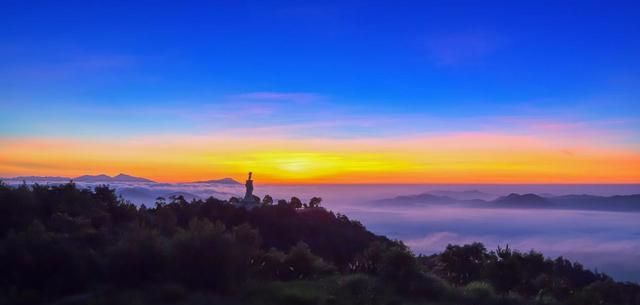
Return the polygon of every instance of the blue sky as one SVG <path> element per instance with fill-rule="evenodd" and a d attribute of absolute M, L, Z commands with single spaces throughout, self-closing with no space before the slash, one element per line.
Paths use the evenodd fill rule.
<path fill-rule="evenodd" d="M 392 138 L 414 135 L 480 132 L 511 135 L 558 136 L 557 142 L 596 135 L 608 140 L 588 145 L 622 147 L 636 154 L 640 148 L 640 4 L 636 1 L 402 1 L 387 2 L 365 1 L 306 2 L 176 1 L 3 1 L 0 6 L 0 138 L 116 139 L 126 137 L 230 134 L 241 137 L 261 132 L 291 138 Z"/>
<path fill-rule="evenodd" d="M 114 1 L 109 4 L 96 1 L 26 3 L 22 1 L 5 1 L 3 5 L 0 57 L 2 99 L 16 102 L 141 105 L 210 103 L 227 95 L 251 92 L 306 92 L 330 97 L 334 103 L 394 112 L 424 112 L 450 116 L 553 109 L 559 106 L 585 105 L 583 115 L 591 117 L 637 115 L 640 77 L 640 6 L 636 1 L 610 3 L 581 1 L 559 4 L 554 1 L 519 1 L 515 3 L 474 1 L 358 2 L 243 2 L 235 1 L 174 3 Z"/>

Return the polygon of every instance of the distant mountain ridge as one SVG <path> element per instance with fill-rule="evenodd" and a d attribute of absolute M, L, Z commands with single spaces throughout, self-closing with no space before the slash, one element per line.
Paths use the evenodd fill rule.
<path fill-rule="evenodd" d="M 512 193 L 506 196 L 500 197 L 490 202 L 497 205 L 508 205 L 516 207 L 528 207 L 533 208 L 548 207 L 552 204 L 548 199 L 532 193 L 523 194 Z"/>
<path fill-rule="evenodd" d="M 68 182 L 72 180 L 76 182 L 91 183 L 158 183 L 146 178 L 133 176 L 121 173 L 114 176 L 110 176 L 105 174 L 91 175 L 84 175 L 73 178 L 69 177 L 55 176 L 21 176 L 4 178 L 0 177 L 0 180 L 9 181 L 46 182 Z M 204 184 L 208 183 L 213 184 L 240 185 L 242 184 L 232 178 L 226 177 L 225 178 L 191 182 L 186 183 L 193 183 Z"/>
<path fill-rule="evenodd" d="M 67 182 L 71 180 L 72 179 L 68 177 L 54 176 L 18 176 L 16 177 L 0 178 L 0 180 L 9 181 L 41 181 L 60 182 Z"/>
<path fill-rule="evenodd" d="M 478 199 L 487 200 L 494 199 L 498 196 L 491 194 L 486 193 L 478 190 L 453 191 L 452 191 L 450 190 L 434 190 L 427 193 L 438 196 L 447 197 L 460 200 L 473 200 Z"/>
<path fill-rule="evenodd" d="M 78 182 L 94 183 L 105 182 L 109 183 L 124 182 L 137 182 L 156 183 L 149 179 L 129 175 L 121 173 L 117 175 L 112 177 L 104 174 L 96 175 L 85 175 L 74 178 L 54 176 L 22 176 L 10 178 L 0 178 L 0 180 L 13 181 L 47 182 L 67 182 L 72 180 Z"/>
<path fill-rule="evenodd" d="M 538 209 L 560 209 L 583 210 L 616 211 L 635 211 L 640 212 L 640 194 L 608 196 L 582 195 L 542 196 L 530 193 L 524 194 L 512 193 L 493 200 L 473 199 L 457 199 L 446 196 L 438 196 L 431 193 L 425 193 L 413 195 L 399 196 L 392 198 L 377 200 L 372 203 L 376 204 L 391 205 L 401 206 L 399 205 L 417 206 L 422 205 L 426 206 L 431 205 L 454 205 L 467 207 L 484 208 L 515 208 Z"/>
<path fill-rule="evenodd" d="M 226 177 L 228 178 L 216 179 L 201 181 L 196 181 L 192 183 L 207 183 L 226 184 L 241 184 L 241 183 L 231 178 L 230 178 Z"/>
<path fill-rule="evenodd" d="M 91 183 L 96 182 L 139 182 L 156 183 L 149 179 L 138 177 L 127 175 L 122 173 L 112 177 L 103 174 L 99 175 L 85 175 L 77 177 L 72 180 L 79 182 L 87 182 Z"/>

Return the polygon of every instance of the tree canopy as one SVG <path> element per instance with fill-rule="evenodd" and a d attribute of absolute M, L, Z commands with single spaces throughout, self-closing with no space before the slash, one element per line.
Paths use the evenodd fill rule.
<path fill-rule="evenodd" d="M 582 265 L 562 258 L 551 259 L 533 251 L 522 253 L 507 247 L 489 251 L 481 244 L 449 245 L 442 253 L 417 257 L 401 242 L 371 233 L 359 222 L 320 207 L 321 198 L 313 197 L 308 204 L 293 196 L 290 201 L 280 200 L 274 205 L 271 196 L 265 196 L 260 206 L 250 210 L 238 207 L 234 200 L 207 199 L 187 201 L 181 196 L 158 199 L 153 207 L 138 207 L 116 196 L 115 191 L 107 186 L 99 186 L 92 189 L 79 189 L 72 183 L 60 185 L 21 185 L 12 187 L 0 184 L 0 304 L 43 304 L 79 295 L 119 303 L 109 297 L 129 291 L 145 291 L 151 287 L 165 287 L 145 294 L 157 296 L 160 292 L 162 301 L 152 298 L 148 303 L 178 303 L 195 294 L 180 291 L 201 292 L 227 298 L 241 298 L 253 295 L 262 302 L 277 304 L 378 304 L 400 300 L 417 300 L 451 304 L 640 304 L 640 288 L 637 284 L 616 282 L 606 275 L 585 269 Z M 289 295 L 293 291 L 305 291 L 310 287 L 307 293 Z"/>

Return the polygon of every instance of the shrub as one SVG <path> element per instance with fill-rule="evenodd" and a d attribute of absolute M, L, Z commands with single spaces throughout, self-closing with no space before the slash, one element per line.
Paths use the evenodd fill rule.
<path fill-rule="evenodd" d="M 491 285 L 485 282 L 479 282 L 475 281 L 477 282 L 472 282 L 466 285 L 463 289 L 463 294 L 474 304 L 492 304 L 493 299 L 495 298 L 495 294 L 493 289 Z"/>
<path fill-rule="evenodd" d="M 371 304 L 375 299 L 377 294 L 375 290 L 376 289 L 374 280 L 368 276 L 361 274 L 356 274 L 345 277 L 341 282 L 339 287 L 338 294 L 343 303 L 356 304 Z"/>
<path fill-rule="evenodd" d="M 294 278 L 302 279 L 315 275 L 327 274 L 332 272 L 336 269 L 319 257 L 314 255 L 310 250 L 307 244 L 300 242 L 290 249 L 290 250 L 284 261 L 284 263 L 289 269 Z"/>
<path fill-rule="evenodd" d="M 379 267 L 379 274 L 383 280 L 395 286 L 396 289 L 405 292 L 410 288 L 405 284 L 411 282 L 420 275 L 420 269 L 416 259 L 410 251 L 405 246 L 396 246 L 388 249 L 383 253 Z"/>
<path fill-rule="evenodd" d="M 255 242 L 258 238 L 247 236 L 250 232 L 245 228 L 241 228 L 235 231 L 236 234 L 225 232 L 225 226 L 220 222 L 212 223 L 205 219 L 193 219 L 189 224 L 189 230 L 178 231 L 172 242 L 173 272 L 178 280 L 192 287 L 226 291 L 233 289 L 248 276 L 251 254 L 257 251 Z M 236 240 L 236 236 L 243 237 Z"/>
<path fill-rule="evenodd" d="M 164 240 L 157 232 L 148 230 L 144 228 L 137 228 L 125 236 L 107 252 L 107 266 L 106 270 L 109 280 L 113 283 L 120 286 L 137 286 L 145 284 L 148 281 L 158 281 L 168 272 L 167 267 L 168 255 Z"/>
<path fill-rule="evenodd" d="M 451 287 L 445 281 L 433 274 L 429 273 L 420 273 L 410 284 L 410 293 L 413 295 L 426 298 L 432 300 L 438 300 L 442 299 L 446 296 L 452 292 Z"/>

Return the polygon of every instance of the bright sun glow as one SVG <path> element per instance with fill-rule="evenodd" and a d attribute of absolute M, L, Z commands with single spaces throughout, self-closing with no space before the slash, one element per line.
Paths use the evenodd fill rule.
<path fill-rule="evenodd" d="M 203 180 L 219 177 L 235 177 L 242 180 L 248 171 L 252 171 L 264 183 L 604 183 L 632 183 L 640 181 L 640 157 L 632 152 L 611 149 L 607 150 L 575 147 L 570 154 L 559 144 L 541 139 L 531 139 L 479 134 L 475 135 L 451 135 L 440 137 L 425 137 L 413 139 L 352 141 L 348 140 L 330 140 L 250 139 L 255 146 L 245 150 L 235 139 L 215 139 L 161 138 L 136 141 L 74 141 L 39 139 L 0 140 L 0 171 L 9 176 L 30 175 L 64 175 L 69 176 L 104 173 L 113 175 L 122 172 L 168 182 Z M 286 150 L 279 147 L 305 147 L 305 150 Z"/>

